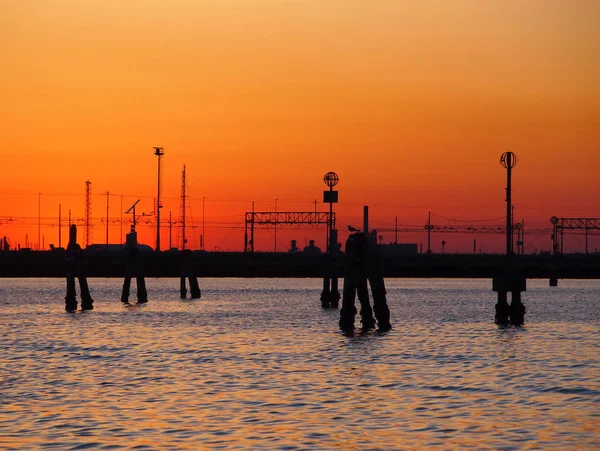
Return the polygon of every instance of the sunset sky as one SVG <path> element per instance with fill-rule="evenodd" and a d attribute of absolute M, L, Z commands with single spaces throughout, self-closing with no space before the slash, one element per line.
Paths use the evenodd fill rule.
<path fill-rule="evenodd" d="M 7 235 L 14 245 L 37 247 L 39 205 L 41 209 L 43 245 L 58 244 L 58 204 L 62 205 L 63 219 L 84 217 L 85 180 L 92 181 L 94 242 L 105 243 L 106 190 L 111 192 L 109 242 L 120 243 L 120 209 L 141 198 L 139 212 L 152 212 L 157 189 L 155 146 L 165 147 L 163 220 L 179 218 L 182 165 L 187 164 L 191 214 L 197 226 L 201 223 L 204 203 L 206 249 L 241 250 L 243 245 L 243 216 L 255 200 L 256 211 L 283 211 L 313 211 L 315 198 L 322 211 L 323 175 L 330 170 L 339 173 L 338 225 L 345 241 L 348 223 L 360 228 L 363 205 L 370 205 L 373 227 L 393 229 L 396 216 L 401 228 L 423 227 L 431 210 L 436 225 L 452 224 L 447 218 L 501 224 L 505 208 L 505 172 L 498 162 L 503 151 L 514 151 L 520 158 L 514 172 L 515 217 L 532 230 L 549 229 L 549 217 L 600 217 L 600 2 L 593 0 L 400 0 L 53 0 L 0 0 L 0 142 L 0 236 Z M 292 237 L 301 245 L 313 238 L 324 247 L 324 230 L 296 229 L 278 232 L 278 250 L 286 250 Z M 447 252 L 471 252 L 473 236 L 435 235 L 434 252 L 444 238 Z M 502 251 L 502 237 L 476 236 L 484 252 Z M 256 234 L 256 249 L 273 251 L 274 235 L 268 230 Z M 548 234 L 530 236 L 527 251 L 552 248 Z M 398 241 L 426 243 L 424 233 L 403 233 Z M 152 227 L 141 225 L 140 241 L 154 245 Z M 581 236 L 566 242 L 566 250 L 583 251 Z M 169 246 L 168 226 L 163 226 L 163 249 Z M 394 232 L 385 231 L 383 243 L 394 241 Z M 597 235 L 592 247 L 600 247 Z"/>

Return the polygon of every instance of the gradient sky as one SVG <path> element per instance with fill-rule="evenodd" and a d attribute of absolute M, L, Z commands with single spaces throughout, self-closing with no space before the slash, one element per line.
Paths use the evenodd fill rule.
<path fill-rule="evenodd" d="M 244 238 L 240 224 L 253 199 L 257 210 L 273 210 L 276 197 L 279 211 L 313 210 L 313 199 L 322 200 L 323 174 L 334 169 L 340 176 L 339 226 L 360 225 L 363 204 L 371 205 L 372 223 L 381 228 L 393 228 L 395 216 L 401 225 L 423 225 L 431 209 L 438 224 L 450 224 L 441 217 L 469 220 L 496 218 L 504 214 L 504 172 L 498 162 L 503 151 L 514 151 L 519 158 L 514 181 L 515 216 L 534 229 L 548 228 L 550 215 L 600 217 L 600 38 L 598 1 L 456 0 L 319 0 L 129 0 L 0 0 L 0 139 L 2 143 L 0 190 L 0 236 L 8 235 L 14 245 L 37 242 L 38 199 L 41 205 L 43 243 L 57 243 L 58 204 L 78 218 L 83 217 L 85 180 L 93 181 L 93 216 L 99 221 L 106 211 L 105 191 L 112 192 L 110 216 L 118 220 L 121 206 L 141 197 L 140 210 L 151 212 L 156 191 L 156 159 L 151 146 L 165 147 L 164 217 L 179 216 L 180 170 L 187 163 L 193 220 L 200 221 L 205 196 L 206 248 L 241 249 Z M 301 229 L 280 234 L 279 251 L 293 238 L 323 240 L 324 233 Z M 448 251 L 470 251 L 473 237 L 446 237 Z M 480 237 L 484 251 L 502 250 L 502 238 Z M 273 250 L 273 232 L 257 234 L 257 248 Z M 531 237 L 529 250 L 551 248 L 549 236 Z M 152 244 L 151 228 L 140 227 L 140 240 Z M 105 233 L 99 223 L 94 230 L 95 242 L 105 242 Z M 120 226 L 110 227 L 110 242 L 120 242 Z M 401 241 L 424 242 L 423 234 L 406 234 Z M 582 251 L 580 237 L 567 244 Z M 385 232 L 384 243 L 393 240 L 393 233 Z"/>

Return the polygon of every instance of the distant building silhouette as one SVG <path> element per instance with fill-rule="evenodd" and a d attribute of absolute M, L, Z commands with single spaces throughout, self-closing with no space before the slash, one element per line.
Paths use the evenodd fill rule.
<path fill-rule="evenodd" d="M 304 247 L 303 252 L 309 254 L 321 254 L 322 252 L 320 248 L 315 245 L 315 241 L 310 239 L 309 244 L 309 245 Z"/>
<path fill-rule="evenodd" d="M 90 254 L 112 254 L 125 253 L 126 249 L 125 245 L 117 244 L 91 244 L 85 248 L 85 253 Z M 155 251 L 152 247 L 142 244 L 137 244 L 138 250 L 142 253 L 154 253 Z"/>

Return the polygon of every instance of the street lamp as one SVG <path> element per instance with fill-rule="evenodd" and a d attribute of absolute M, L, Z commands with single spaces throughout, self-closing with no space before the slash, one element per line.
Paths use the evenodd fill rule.
<path fill-rule="evenodd" d="M 512 169 L 517 165 L 517 156 L 512 152 L 504 152 L 501 157 L 500 163 L 507 171 L 506 204 L 507 202 L 506 229 L 506 255 L 513 255 L 512 236 L 513 238 L 512 227 Z"/>

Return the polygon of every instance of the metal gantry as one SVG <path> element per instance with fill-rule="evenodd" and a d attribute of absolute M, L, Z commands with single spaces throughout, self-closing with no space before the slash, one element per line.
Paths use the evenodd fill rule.
<path fill-rule="evenodd" d="M 335 213 L 323 212 L 245 212 L 245 219 L 244 252 L 254 252 L 254 227 L 258 225 L 267 225 L 271 226 L 284 224 L 291 225 L 308 225 L 331 224 L 335 227 L 336 218 Z"/>
<path fill-rule="evenodd" d="M 585 252 L 588 253 L 588 236 L 590 230 L 600 230 L 600 218 L 559 218 L 554 215 L 551 219 L 551 223 L 553 226 L 552 236 L 553 244 L 553 254 L 564 254 L 564 230 L 585 230 Z"/>

